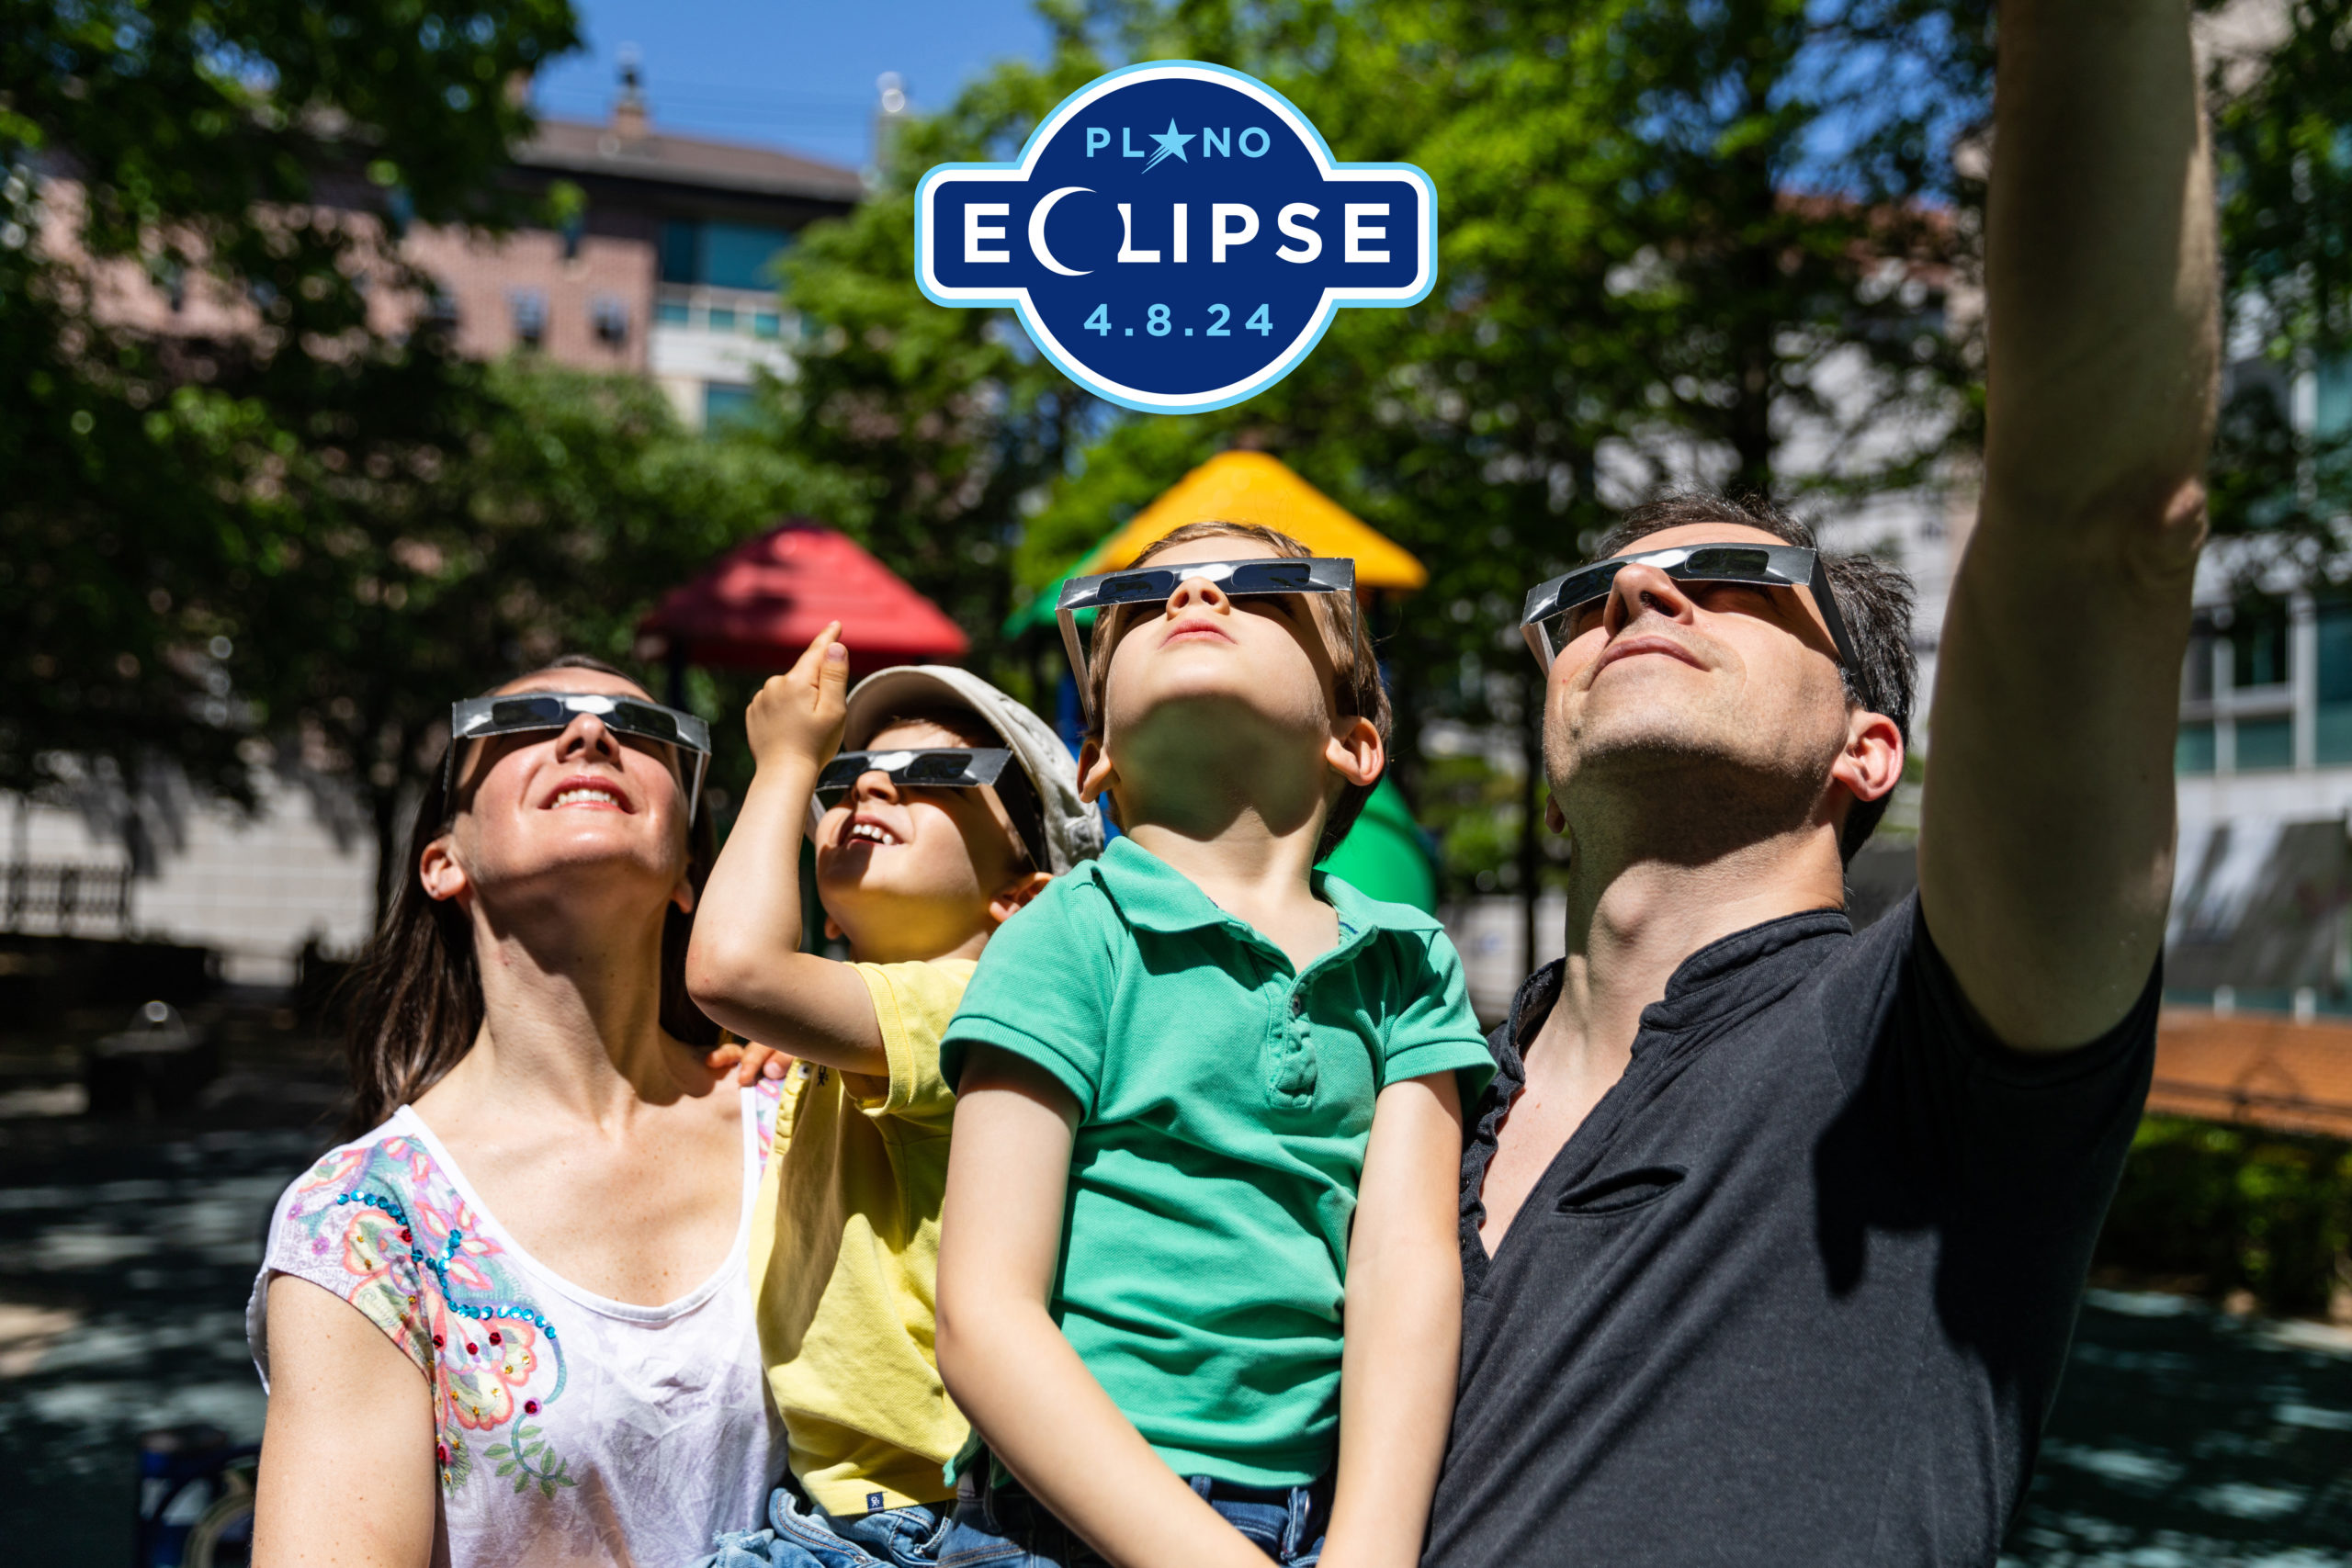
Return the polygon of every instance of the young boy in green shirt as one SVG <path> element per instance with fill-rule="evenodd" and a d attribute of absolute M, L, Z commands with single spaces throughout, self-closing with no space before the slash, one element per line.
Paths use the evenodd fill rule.
<path fill-rule="evenodd" d="M 792 1055 L 769 1167 L 753 1210 L 750 1257 L 763 1360 L 787 1435 L 790 1478 L 771 1498 L 769 1528 L 725 1538 L 718 1568 L 805 1568 L 875 1561 L 926 1563 L 946 1520 L 944 1468 L 968 1433 L 937 1375 L 932 1327 L 940 1210 L 954 1099 L 939 1070 L 939 1043 L 978 955 L 999 925 L 1048 881 L 1100 847 L 1100 823 L 1076 795 L 1076 764 L 1057 737 L 1023 706 L 968 671 L 934 666 L 884 670 L 846 694 L 848 661 L 834 627 L 818 637 L 790 673 L 767 682 L 746 715 L 757 773 L 703 893 L 686 976 L 696 1003 L 729 1030 Z M 799 868 L 804 824 L 812 830 L 818 894 L 830 936 L 847 938 L 850 963 L 803 952 Z"/>
<path fill-rule="evenodd" d="M 943 1224 L 937 1351 L 947 1383 L 994 1459 L 968 1462 L 942 1560 L 1183 1568 L 1317 1561 L 1408 1568 L 1417 1559 L 1451 1415 L 1462 1306 L 1455 1224 L 1461 1104 L 1492 1072 L 1453 950 L 1433 920 L 1310 871 L 1344 831 L 1382 772 L 1389 711 L 1352 597 L 1351 563 L 1314 559 L 1297 542 L 1265 529 L 1211 523 L 1176 530 L 1128 570 L 1065 592 L 1102 601 L 1090 660 L 1073 652 L 1090 704 L 1081 793 L 1110 797 L 1125 837 L 1037 898 L 992 942 L 947 1032 L 942 1068 L 960 1095 Z"/>

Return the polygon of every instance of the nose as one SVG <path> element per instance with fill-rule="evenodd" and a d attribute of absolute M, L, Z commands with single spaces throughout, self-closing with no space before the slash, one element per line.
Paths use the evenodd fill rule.
<path fill-rule="evenodd" d="M 1618 570 L 1612 581 L 1610 596 L 1604 607 L 1603 624 L 1607 636 L 1613 638 L 1623 628 L 1651 612 L 1688 626 L 1694 619 L 1695 605 L 1678 581 L 1657 566 L 1645 562 L 1632 562 Z"/>
<path fill-rule="evenodd" d="M 594 759 L 619 765 L 621 745 L 598 715 L 576 713 L 557 739 L 556 755 L 566 760 Z"/>
<path fill-rule="evenodd" d="M 1224 591 L 1214 581 L 1204 577 L 1188 577 L 1180 581 L 1166 603 L 1169 613 L 1178 613 L 1195 604 L 1218 612 L 1228 610 L 1230 602 Z"/>
<path fill-rule="evenodd" d="M 852 799 L 854 806 L 870 801 L 885 804 L 896 804 L 899 800 L 896 785 L 888 773 L 880 770 L 869 770 L 857 777 L 852 787 Z"/>

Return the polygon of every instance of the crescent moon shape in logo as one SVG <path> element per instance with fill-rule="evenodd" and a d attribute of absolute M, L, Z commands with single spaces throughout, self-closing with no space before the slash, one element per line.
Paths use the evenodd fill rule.
<path fill-rule="evenodd" d="M 1028 239 L 1034 253 L 1042 264 L 1056 274 L 1070 276 L 1088 276 L 1091 269 L 1073 269 L 1060 263 L 1051 253 L 1045 236 L 1045 225 L 1053 208 L 1067 195 L 1091 192 L 1091 187 L 1068 186 L 1053 190 L 1033 209 L 1028 227 Z"/>

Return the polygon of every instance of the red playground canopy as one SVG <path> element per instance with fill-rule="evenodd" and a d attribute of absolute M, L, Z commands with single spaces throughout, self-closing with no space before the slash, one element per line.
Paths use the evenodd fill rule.
<path fill-rule="evenodd" d="M 706 666 L 785 671 L 830 620 L 841 620 L 854 669 L 860 672 L 889 664 L 954 660 L 967 653 L 969 639 L 944 612 L 841 532 L 807 519 L 791 519 L 723 554 L 693 580 L 671 592 L 638 625 L 639 657 Z"/>

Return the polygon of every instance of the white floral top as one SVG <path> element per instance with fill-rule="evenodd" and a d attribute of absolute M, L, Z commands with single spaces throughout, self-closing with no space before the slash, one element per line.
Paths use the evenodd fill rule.
<path fill-rule="evenodd" d="M 266 1289 L 274 1274 L 298 1275 L 345 1299 L 398 1344 L 433 1384 L 445 1529 L 435 1559 L 454 1568 L 507 1568 L 513 1564 L 678 1565 L 706 1553 L 715 1534 L 756 1524 L 783 1462 L 782 1431 L 766 1396 L 745 1265 L 751 1214 L 774 1133 L 779 1084 L 765 1079 L 743 1094 L 742 1219 L 726 1261 L 697 1289 L 668 1305 L 643 1307 L 595 1296 L 540 1266 L 497 1224 L 427 1125 L 407 1106 L 368 1134 L 329 1152 L 280 1199 L 247 1314 L 250 1347 L 267 1387 Z"/>

